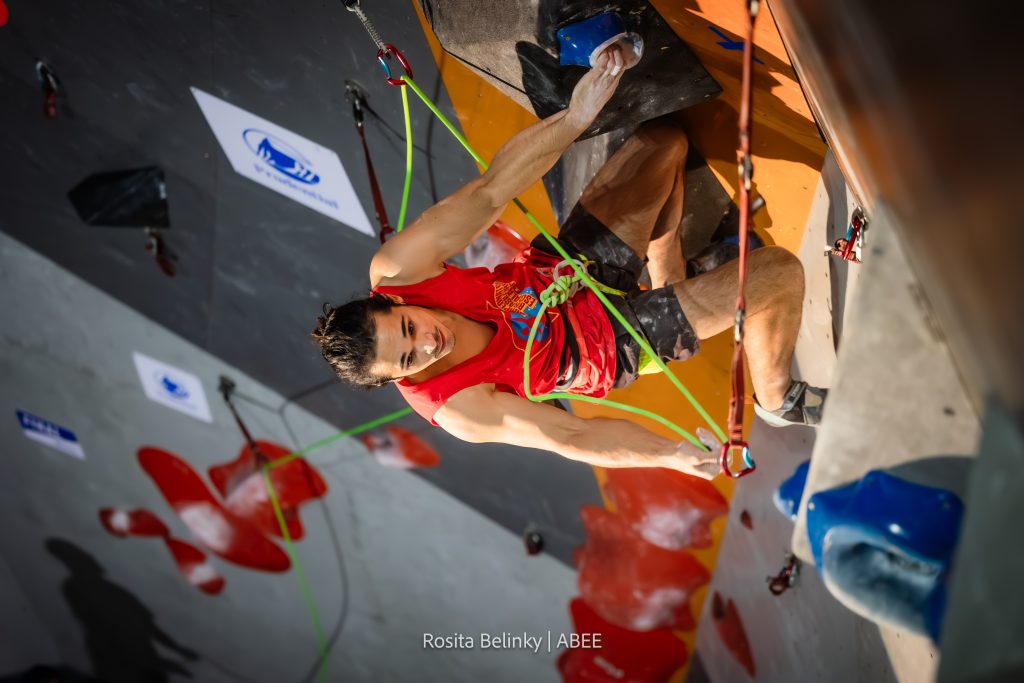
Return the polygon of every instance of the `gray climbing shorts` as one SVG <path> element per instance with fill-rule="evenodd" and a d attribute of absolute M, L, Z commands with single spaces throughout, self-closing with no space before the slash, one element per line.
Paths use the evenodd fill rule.
<path fill-rule="evenodd" d="M 640 289 L 638 284 L 645 262 L 611 230 L 577 203 L 561 228 L 558 240 L 571 255 L 581 254 L 594 263 L 588 272 L 601 283 L 624 292 L 626 297 L 608 296 L 609 300 L 633 329 L 641 333 L 663 361 L 686 360 L 699 352 L 699 341 L 684 313 L 671 286 L 645 291 Z M 613 315 L 609 314 L 616 345 L 616 365 L 615 388 L 627 386 L 638 377 L 641 347 Z M 543 235 L 539 235 L 530 246 L 551 253 L 555 252 Z"/>

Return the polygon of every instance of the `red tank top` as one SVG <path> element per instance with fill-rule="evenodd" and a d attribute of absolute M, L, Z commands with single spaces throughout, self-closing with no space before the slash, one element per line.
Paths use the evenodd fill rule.
<path fill-rule="evenodd" d="M 449 398 L 463 389 L 476 385 L 493 383 L 498 390 L 524 396 L 523 371 L 526 341 L 540 305 L 539 295 L 551 282 L 553 269 L 562 259 L 529 247 L 512 262 L 500 264 L 492 271 L 485 268 L 464 269 L 446 264 L 442 273 L 418 283 L 398 286 L 378 286 L 374 291 L 392 297 L 400 303 L 450 311 L 480 322 L 491 323 L 497 332 L 483 352 L 423 382 L 413 383 L 406 379 L 396 382 L 398 389 L 416 412 L 435 425 L 434 414 Z M 613 386 L 616 367 L 614 336 L 608 316 L 597 297 L 584 288 L 565 304 L 547 310 L 534 341 L 530 366 L 531 390 L 535 395 L 551 392 L 558 382 L 566 335 L 566 326 L 570 324 L 580 351 L 578 370 L 568 392 L 603 398 Z"/>

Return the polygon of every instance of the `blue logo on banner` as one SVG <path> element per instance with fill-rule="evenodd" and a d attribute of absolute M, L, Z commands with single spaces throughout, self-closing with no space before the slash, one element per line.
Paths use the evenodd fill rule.
<path fill-rule="evenodd" d="M 247 147 L 265 164 L 275 170 L 295 180 L 308 185 L 314 185 L 320 183 L 320 177 L 315 171 L 311 162 L 295 149 L 282 140 L 263 131 L 251 128 L 245 130 L 242 135 Z"/>
<path fill-rule="evenodd" d="M 164 373 L 156 373 L 156 379 L 161 389 L 171 398 L 177 400 L 185 400 L 189 398 L 190 394 L 185 387 L 170 376 Z"/>

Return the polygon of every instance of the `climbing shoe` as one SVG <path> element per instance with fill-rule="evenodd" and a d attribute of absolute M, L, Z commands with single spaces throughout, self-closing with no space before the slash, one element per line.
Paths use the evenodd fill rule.
<path fill-rule="evenodd" d="M 821 420 L 825 401 L 829 390 L 813 387 L 804 382 L 794 380 L 787 391 L 783 403 L 777 410 L 769 411 L 763 408 L 755 401 L 755 413 L 768 424 L 775 427 L 783 427 L 795 425 L 817 426 Z"/>

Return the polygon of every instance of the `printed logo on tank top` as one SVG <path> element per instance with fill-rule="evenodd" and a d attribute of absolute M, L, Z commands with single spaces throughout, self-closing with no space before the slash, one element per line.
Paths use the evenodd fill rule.
<path fill-rule="evenodd" d="M 524 315 L 531 309 L 538 309 L 538 300 L 534 295 L 532 288 L 527 288 L 516 293 L 516 284 L 512 282 L 493 282 L 495 304 L 501 310 L 518 313 Z"/>
<path fill-rule="evenodd" d="M 494 304 L 499 310 L 507 312 L 510 326 L 516 337 L 523 340 L 528 339 L 534 320 L 541 309 L 541 304 L 533 288 L 528 286 L 520 290 L 514 282 L 497 282 L 493 283 L 494 296 Z M 538 326 L 535 342 L 545 342 L 549 335 L 549 326 L 547 320 L 542 320 Z"/>

